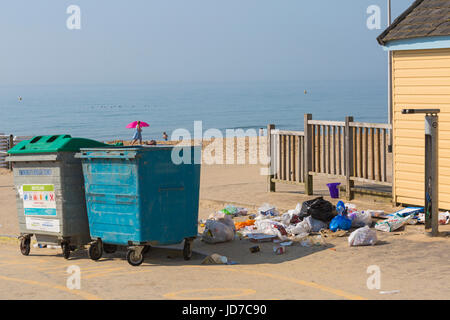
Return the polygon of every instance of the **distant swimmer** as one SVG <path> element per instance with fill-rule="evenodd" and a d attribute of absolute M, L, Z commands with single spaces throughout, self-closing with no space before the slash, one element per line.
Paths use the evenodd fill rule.
<path fill-rule="evenodd" d="M 19 101 L 22 101 L 22 97 L 20 95 L 18 98 Z"/>
<path fill-rule="evenodd" d="M 304 94 L 307 94 L 307 90 L 304 90 Z"/>

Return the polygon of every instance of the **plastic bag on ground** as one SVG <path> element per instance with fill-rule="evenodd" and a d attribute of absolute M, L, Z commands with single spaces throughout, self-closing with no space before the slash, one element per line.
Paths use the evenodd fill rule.
<path fill-rule="evenodd" d="M 234 222 L 231 216 L 228 215 L 223 212 L 217 212 L 210 215 L 208 220 L 213 220 L 221 222 L 230 227 L 233 231 L 234 233 L 235 229 L 236 231 Z"/>
<path fill-rule="evenodd" d="M 355 216 L 354 217 L 352 220 L 352 227 L 361 228 L 359 227 L 369 226 L 372 224 L 372 220 L 370 212 L 365 211 L 361 211 L 361 212 L 356 211 L 351 214 Z"/>
<path fill-rule="evenodd" d="M 288 234 L 285 228 L 282 224 L 275 221 L 269 220 L 255 220 L 255 225 L 257 232 L 270 235 L 274 235 L 278 236 L 279 239 L 284 240 L 288 239 L 287 236 Z"/>
<path fill-rule="evenodd" d="M 232 227 L 220 221 L 216 220 L 207 220 L 205 224 L 205 229 L 202 235 L 202 240 L 206 242 L 211 244 L 225 242 L 233 240 L 235 234 L 234 223 Z"/>
<path fill-rule="evenodd" d="M 215 253 L 211 255 L 206 257 L 202 262 L 201 264 L 206 265 L 223 264 L 227 264 L 228 260 L 226 256 L 222 256 L 218 254 Z"/>
<path fill-rule="evenodd" d="M 395 216 L 383 221 L 379 222 L 375 225 L 375 229 L 380 230 L 378 231 L 390 232 L 394 231 L 398 229 L 409 222 L 413 217 L 414 216 L 410 215 L 403 218 L 401 217 L 397 217 Z"/>
<path fill-rule="evenodd" d="M 309 235 L 311 231 L 311 225 L 307 222 L 309 221 L 304 220 L 304 221 L 298 223 L 287 227 L 286 230 L 289 234 L 292 234 L 300 238 Z"/>
<path fill-rule="evenodd" d="M 352 220 L 348 218 L 341 215 L 336 215 L 338 216 L 334 217 L 330 223 L 329 229 L 334 232 L 338 230 L 348 230 L 351 228 L 352 224 Z"/>
<path fill-rule="evenodd" d="M 328 201 L 323 199 L 323 197 L 318 197 L 318 198 L 310 200 L 303 202 L 299 216 L 300 220 L 308 216 L 311 216 L 315 219 L 328 223 L 333 219 L 334 215 L 334 208 L 332 204 Z"/>
<path fill-rule="evenodd" d="M 362 246 L 375 245 L 377 242 L 377 235 L 375 230 L 371 229 L 367 226 L 360 228 L 351 233 L 348 239 L 348 242 L 350 246 Z"/>
<path fill-rule="evenodd" d="M 318 232 L 323 229 L 327 229 L 328 228 L 328 224 L 322 221 L 315 219 L 311 216 L 307 217 L 303 220 L 305 221 L 309 224 L 311 233 L 312 232 Z"/>

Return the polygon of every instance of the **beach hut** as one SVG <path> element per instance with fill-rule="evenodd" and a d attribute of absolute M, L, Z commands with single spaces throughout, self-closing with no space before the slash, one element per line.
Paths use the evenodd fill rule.
<path fill-rule="evenodd" d="M 393 146 L 393 201 L 398 204 L 418 205 L 424 206 L 424 115 L 405 115 L 401 113 L 402 109 L 420 108 L 425 109 L 440 109 L 439 120 L 439 200 L 441 209 L 450 209 L 450 0 L 417 0 L 402 14 L 376 39 L 384 48 L 392 52 L 392 96 Z"/>

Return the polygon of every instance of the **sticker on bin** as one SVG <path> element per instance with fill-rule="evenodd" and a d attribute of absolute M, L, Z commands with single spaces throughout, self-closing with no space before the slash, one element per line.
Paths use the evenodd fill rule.
<path fill-rule="evenodd" d="M 56 198 L 54 189 L 54 185 L 23 185 L 22 190 L 23 195 L 24 213 L 27 216 L 56 216 Z"/>
<path fill-rule="evenodd" d="M 36 230 L 41 231 L 54 232 L 59 233 L 60 231 L 60 220 L 56 219 L 48 219 L 38 218 L 26 217 L 26 228 L 29 230 Z"/>

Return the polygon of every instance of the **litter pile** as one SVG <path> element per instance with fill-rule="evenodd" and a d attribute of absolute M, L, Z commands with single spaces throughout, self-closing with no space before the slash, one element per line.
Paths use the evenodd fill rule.
<path fill-rule="evenodd" d="M 355 205 L 339 201 L 336 206 L 321 197 L 320 197 L 297 204 L 296 208 L 281 214 L 275 206 L 265 203 L 258 209 L 256 214 L 249 214 L 247 209 L 229 205 L 220 211 L 210 215 L 206 221 L 200 221 L 201 226 L 205 227 L 202 237 L 203 241 L 210 244 L 231 241 L 236 238 L 241 239 L 245 238 L 255 243 L 270 242 L 275 244 L 273 250 L 275 254 L 283 254 L 294 242 L 306 247 L 326 244 L 324 238 L 340 236 L 348 236 L 349 230 L 353 229 L 348 238 L 349 246 L 363 246 L 374 245 L 378 242 L 377 231 L 390 232 L 397 230 L 406 224 L 415 224 L 424 222 L 424 209 L 419 207 L 406 208 L 392 214 L 386 214 L 381 210 L 357 210 Z M 440 223 L 447 224 L 450 220 L 450 212 L 440 214 Z M 247 216 L 246 221 L 234 222 L 232 218 Z M 260 247 L 257 245 L 250 248 L 251 253 L 260 252 Z M 373 218 L 383 219 L 376 223 L 373 222 Z"/>

